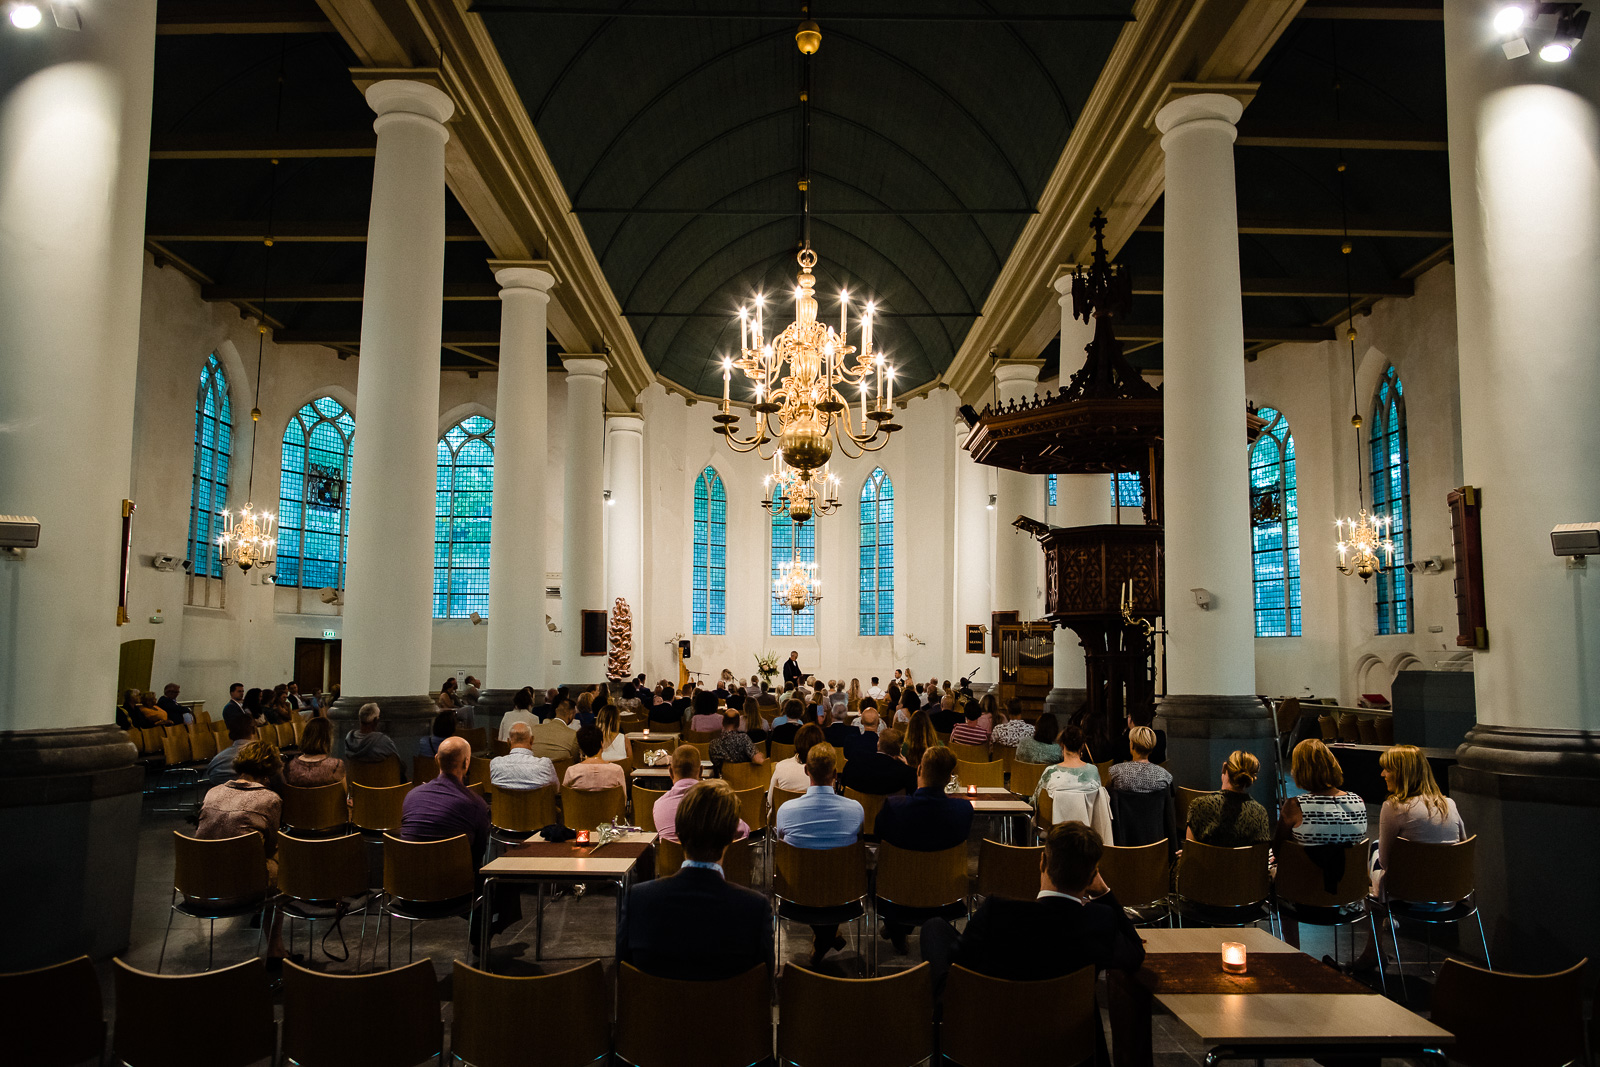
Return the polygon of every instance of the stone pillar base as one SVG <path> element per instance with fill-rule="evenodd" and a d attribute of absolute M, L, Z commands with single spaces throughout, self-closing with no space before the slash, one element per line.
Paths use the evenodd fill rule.
<path fill-rule="evenodd" d="M 1064 722 L 1084 704 L 1088 697 L 1087 690 L 1082 688 L 1068 688 L 1056 687 L 1051 690 L 1044 700 L 1044 710 L 1057 715 Z"/>
<path fill-rule="evenodd" d="M 1261 762 L 1261 775 L 1252 791 L 1252 796 L 1275 813 L 1274 778 L 1277 761 L 1273 723 L 1264 705 L 1254 695 L 1170 695 L 1159 698 L 1155 726 L 1167 733 L 1167 769 L 1172 774 L 1177 785 L 1199 790 L 1217 790 L 1222 766 L 1234 749 L 1252 752 Z"/>
<path fill-rule="evenodd" d="M 0 898 L 26 911 L 27 920 L 9 923 L 7 936 L 0 939 L 0 972 L 16 972 L 56 963 L 84 954 L 100 960 L 125 951 L 129 943 L 144 771 L 134 763 L 138 751 L 114 725 L 62 729 L 0 732 L 0 856 L 7 857 L 0 871 Z"/>
<path fill-rule="evenodd" d="M 515 696 L 521 690 L 503 689 L 481 689 L 476 706 L 477 724 L 491 727 L 491 733 L 497 728 L 502 717 L 512 710 Z M 542 703 L 542 694 L 536 701 Z"/>
<path fill-rule="evenodd" d="M 341 696 L 329 710 L 329 717 L 334 723 L 334 754 L 343 756 L 345 734 L 357 727 L 359 708 L 368 703 L 377 703 L 382 711 L 378 727 L 393 739 L 400 755 L 404 774 L 409 778 L 412 758 L 417 754 L 418 740 L 431 734 L 433 720 L 440 709 L 430 696 Z"/>
<path fill-rule="evenodd" d="M 1600 731 L 1519 728 L 1479 725 L 1469 731 L 1450 775 L 1450 792 L 1459 809 L 1468 834 L 1476 836 L 1476 893 L 1495 969 L 1544 974 L 1569 967 L 1583 957 L 1600 958 L 1600 916 L 1594 909 L 1596 886 L 1600 884 Z"/>

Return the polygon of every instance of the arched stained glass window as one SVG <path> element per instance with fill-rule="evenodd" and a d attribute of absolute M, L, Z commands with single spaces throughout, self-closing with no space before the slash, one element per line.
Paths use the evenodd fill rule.
<path fill-rule="evenodd" d="M 487 617 L 494 462 L 494 422 L 476 414 L 453 426 L 437 444 L 436 525 L 433 602 L 433 615 L 437 618 L 465 618 L 476 612 Z"/>
<path fill-rule="evenodd" d="M 864 483 L 860 499 L 859 636 L 892 636 L 894 632 L 894 490 L 892 481 L 881 467 L 875 469 Z"/>
<path fill-rule="evenodd" d="M 1144 503 L 1142 484 L 1138 472 L 1123 472 L 1112 475 L 1110 486 L 1111 499 L 1114 507 L 1142 508 Z"/>
<path fill-rule="evenodd" d="M 216 543 L 222 531 L 221 511 L 226 507 L 231 451 L 231 405 L 225 373 L 216 355 L 212 354 L 207 359 L 200 376 L 195 413 L 195 427 L 190 520 L 187 554 L 193 565 L 193 575 L 221 578 L 224 573 Z"/>
<path fill-rule="evenodd" d="M 1255 627 L 1256 637 L 1300 636 L 1301 624 L 1300 560 L 1294 442 L 1287 421 L 1280 411 L 1262 406 L 1257 413 L 1267 423 L 1250 450 L 1249 472 L 1251 497 Z"/>
<path fill-rule="evenodd" d="M 776 595 L 776 583 L 781 575 L 787 575 L 797 547 L 801 563 L 814 563 L 816 558 L 816 524 L 815 520 L 802 524 L 793 524 L 784 511 L 776 506 L 772 509 L 770 542 L 771 582 L 768 589 L 772 636 L 811 636 L 815 634 L 815 604 L 810 604 L 800 612 L 794 612 Z"/>
<path fill-rule="evenodd" d="M 1057 506 L 1057 475 L 1053 473 L 1048 476 L 1048 505 L 1052 507 Z"/>
<path fill-rule="evenodd" d="M 321 397 L 305 405 L 290 419 L 283 436 L 278 525 L 277 585 L 311 588 L 343 588 L 347 544 L 350 464 L 354 419 L 345 407 L 332 397 Z"/>
<path fill-rule="evenodd" d="M 1409 556 L 1409 471 L 1403 386 L 1395 368 L 1389 365 L 1379 383 L 1371 423 L 1371 484 L 1374 516 L 1391 520 L 1390 534 L 1395 544 L 1393 563 L 1376 577 L 1376 633 L 1381 634 L 1411 633 L 1413 629 L 1412 591 L 1410 577 L 1404 566 Z"/>
<path fill-rule="evenodd" d="M 726 629 L 726 497 L 724 484 L 714 467 L 707 466 L 695 481 L 693 505 L 693 549 L 692 632 L 697 635 L 725 635 Z"/>

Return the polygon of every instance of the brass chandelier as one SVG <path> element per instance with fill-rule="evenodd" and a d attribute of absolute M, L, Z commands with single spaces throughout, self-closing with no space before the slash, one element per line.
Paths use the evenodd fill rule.
<path fill-rule="evenodd" d="M 798 473 L 784 464 L 780 451 L 773 454 L 773 471 L 765 476 L 762 506 L 770 512 L 787 518 L 797 524 L 807 522 L 813 515 L 822 516 L 830 515 L 839 509 L 841 502 L 838 496 L 839 477 L 831 473 L 830 465 L 826 464 L 810 478 L 802 480 Z"/>
<path fill-rule="evenodd" d="M 774 580 L 774 597 L 785 604 L 796 614 L 815 604 L 822 599 L 819 589 L 821 579 L 817 575 L 816 563 L 803 561 L 800 556 L 797 528 L 789 568 Z"/>

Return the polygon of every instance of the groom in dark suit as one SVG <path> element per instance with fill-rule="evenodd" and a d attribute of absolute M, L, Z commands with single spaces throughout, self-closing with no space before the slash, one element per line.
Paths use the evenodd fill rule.
<path fill-rule="evenodd" d="M 791 651 L 790 657 L 783 663 L 783 678 L 786 691 L 792 691 L 798 684 L 804 680 L 805 675 L 798 663 L 798 651 Z"/>

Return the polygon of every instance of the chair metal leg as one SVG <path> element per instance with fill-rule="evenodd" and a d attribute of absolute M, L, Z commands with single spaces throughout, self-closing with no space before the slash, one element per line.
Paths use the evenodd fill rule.
<path fill-rule="evenodd" d="M 1481 911 L 1475 910 L 1475 916 L 1480 934 L 1480 942 L 1484 951 L 1486 968 L 1493 970 L 1489 951 L 1481 918 Z"/>
<path fill-rule="evenodd" d="M 1401 999 L 1402 1004 L 1408 1002 L 1403 963 L 1399 949 L 1396 922 L 1392 910 L 1388 913 L 1388 922 L 1395 954 L 1396 971 L 1400 981 Z M 1381 961 L 1381 947 L 1379 953 Z"/>
<path fill-rule="evenodd" d="M 169 904 L 169 920 L 158 959 L 157 973 L 161 974 L 164 961 L 164 954 L 170 934 L 172 923 L 176 913 L 176 909 Z M 173 898 L 175 902 L 176 893 L 174 891 Z"/>
<path fill-rule="evenodd" d="M 363 914 L 356 965 L 356 973 L 360 974 L 364 946 L 366 929 L 368 916 L 371 908 L 370 898 L 367 905 L 363 910 Z"/>
<path fill-rule="evenodd" d="M 215 920 L 214 918 L 209 921 L 208 954 L 207 971 L 212 969 L 214 954 L 214 930 Z"/>
<path fill-rule="evenodd" d="M 1377 957 L 1383 996 L 1388 996 L 1386 969 L 1384 962 L 1379 939 L 1375 915 L 1369 906 L 1368 914 L 1373 940 L 1374 953 Z M 1351 943 L 1352 963 L 1356 956 L 1354 936 L 1354 924 L 1351 928 Z"/>

